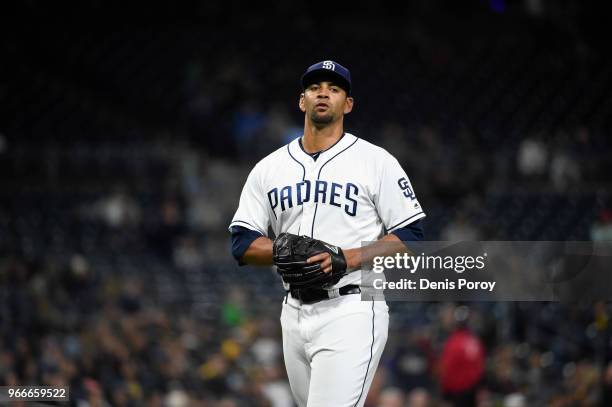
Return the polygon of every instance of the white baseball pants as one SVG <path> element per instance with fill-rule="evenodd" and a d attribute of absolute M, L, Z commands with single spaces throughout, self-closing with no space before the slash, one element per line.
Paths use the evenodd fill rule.
<path fill-rule="evenodd" d="M 281 318 L 284 358 L 290 384 L 294 398 L 299 407 L 354 407 L 363 406 L 387 340 L 389 320 L 388 307 L 384 301 L 362 301 L 360 294 L 350 294 L 341 297 L 325 300 L 312 304 L 303 304 L 290 296 L 283 303 Z"/>

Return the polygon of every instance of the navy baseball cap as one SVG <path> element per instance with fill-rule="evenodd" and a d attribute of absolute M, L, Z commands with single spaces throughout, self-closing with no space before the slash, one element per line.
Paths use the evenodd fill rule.
<path fill-rule="evenodd" d="M 345 90 L 349 96 L 351 92 L 351 76 L 350 72 L 347 68 L 336 62 L 331 60 L 325 60 L 312 65 L 308 68 L 302 76 L 301 79 L 302 88 L 305 89 L 313 83 L 327 79 L 341 87 Z"/>

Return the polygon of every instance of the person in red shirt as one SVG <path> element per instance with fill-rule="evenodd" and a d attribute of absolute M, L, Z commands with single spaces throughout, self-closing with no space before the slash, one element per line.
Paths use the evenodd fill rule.
<path fill-rule="evenodd" d="M 485 352 L 481 340 L 466 327 L 467 315 L 463 315 L 463 318 L 458 318 L 457 325 L 444 344 L 439 364 L 439 370 L 442 393 L 445 399 L 451 402 L 454 407 L 476 406 L 476 391 L 485 371 Z"/>

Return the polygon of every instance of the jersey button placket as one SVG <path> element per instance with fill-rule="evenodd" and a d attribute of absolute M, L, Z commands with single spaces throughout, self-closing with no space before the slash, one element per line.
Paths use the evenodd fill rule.
<path fill-rule="evenodd" d="M 309 196 L 304 198 L 308 200 L 303 203 L 303 214 L 301 224 L 301 228 L 302 234 L 306 234 L 310 235 L 311 226 L 314 214 L 314 191 L 316 179 L 316 166 L 314 161 L 306 163 L 306 167 L 305 179 L 310 181 L 310 187 Z"/>

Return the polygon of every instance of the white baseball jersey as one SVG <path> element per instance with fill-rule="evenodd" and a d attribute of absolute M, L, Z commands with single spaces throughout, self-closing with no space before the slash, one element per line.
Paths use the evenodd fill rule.
<path fill-rule="evenodd" d="M 316 160 L 304 151 L 297 139 L 277 150 L 260 161 L 251 172 L 242 191 L 239 206 L 229 227 L 242 226 L 267 236 L 269 226 L 276 236 L 283 232 L 309 236 L 347 249 L 360 247 L 363 242 L 376 240 L 425 216 L 413 190 L 408 177 L 396 159 L 385 150 L 346 132 L 343 137 L 332 147 L 322 152 Z M 361 272 L 355 271 L 343 277 L 335 287 L 341 287 L 347 284 L 360 284 Z"/>
<path fill-rule="evenodd" d="M 302 149 L 297 139 L 261 160 L 250 173 L 241 195 L 239 207 L 229 227 L 241 226 L 267 235 L 270 228 L 276 236 L 283 232 L 310 236 L 347 249 L 360 247 L 363 242 L 374 241 L 425 216 L 411 186 L 409 179 L 395 158 L 383 149 L 353 135 L 346 133 L 335 145 L 320 153 L 316 160 Z M 362 301 L 361 296 L 347 295 L 308 304 L 288 294 L 282 304 L 281 323 L 283 335 L 283 354 L 294 399 L 299 407 L 363 406 L 386 342 L 389 322 L 388 307 L 384 301 Z M 350 284 L 361 284 L 361 271 L 354 271 L 343 277 L 334 288 Z"/>

